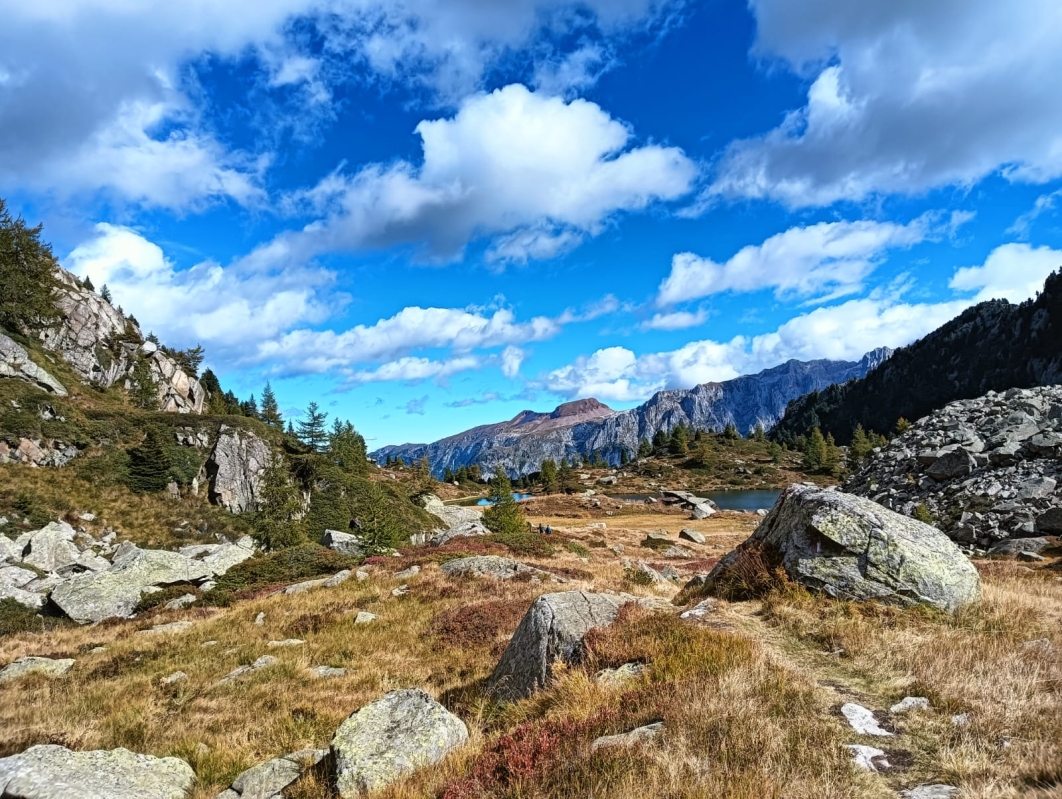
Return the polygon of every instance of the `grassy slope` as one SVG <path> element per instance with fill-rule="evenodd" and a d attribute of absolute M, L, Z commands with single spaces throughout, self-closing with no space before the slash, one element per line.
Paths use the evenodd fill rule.
<path fill-rule="evenodd" d="M 519 704 L 499 708 L 479 690 L 527 606 L 552 584 L 447 579 L 435 564 L 463 550 L 504 551 L 499 545 L 464 541 L 441 552 L 418 550 L 374 562 L 371 579 L 298 595 L 251 598 L 223 609 L 191 608 L 125 622 L 0 638 L 0 663 L 28 654 L 76 655 L 75 669 L 64 679 L 30 678 L 0 687 L 0 756 L 48 740 L 83 748 L 119 746 L 188 758 L 200 778 L 193 799 L 211 798 L 246 766 L 306 746 L 326 746 L 344 716 L 390 689 L 422 686 L 461 716 L 471 728 L 472 743 L 447 761 L 381 793 L 390 799 L 431 796 L 550 797 L 884 797 L 928 779 L 962 784 L 965 797 L 1056 796 L 1062 752 L 1062 586 L 1051 572 L 998 563 L 985 567 L 985 602 L 957 617 L 831 602 L 790 589 L 761 601 L 727 604 L 701 625 L 632 613 L 614 629 L 595 636 L 589 662 L 563 672 L 551 689 Z M 604 530 L 554 516 L 556 554 L 531 561 L 573 577 L 565 589 L 590 587 L 652 594 L 652 589 L 625 583 L 621 558 L 602 545 L 624 544 L 626 558 L 652 560 L 659 556 L 638 546 L 647 530 L 695 525 L 709 537 L 686 570 L 697 570 L 747 535 L 755 521 L 746 514 L 721 514 L 699 523 L 659 514 L 606 519 Z M 894 739 L 859 739 L 835 711 L 849 699 L 880 711 L 907 694 L 930 696 L 935 710 L 891 721 L 900 735 Z M 639 750 L 591 753 L 593 738 L 663 718 L 668 728 L 661 744 Z M 878 776 L 856 772 L 849 764 L 845 743 L 868 743 L 891 751 L 901 768 Z M 648 676 L 619 688 L 606 688 L 591 680 L 596 669 L 634 660 L 650 664 Z M 223 687 L 214 685 L 225 673 L 266 653 L 279 657 L 280 664 Z M 183 618 L 196 622 L 189 632 L 165 637 L 129 634 L 138 627 Z M 407 596 L 392 597 L 393 572 L 415 561 L 423 565 Z M 327 787 L 310 776 L 289 795 L 303 799 L 329 796 Z M 307 669 L 320 664 L 346 667 L 344 678 L 315 679 Z M 304 638 L 303 647 L 270 650 L 268 640 Z M 1054 652 L 1021 645 L 1040 636 L 1054 641 Z M 381 616 L 373 625 L 353 625 L 358 609 Z M 180 669 L 189 680 L 164 687 L 160 678 Z M 950 715 L 971 711 L 971 726 L 954 728 Z M 560 543 L 579 542 L 586 560 Z M 259 611 L 266 614 L 264 626 L 252 623 Z"/>

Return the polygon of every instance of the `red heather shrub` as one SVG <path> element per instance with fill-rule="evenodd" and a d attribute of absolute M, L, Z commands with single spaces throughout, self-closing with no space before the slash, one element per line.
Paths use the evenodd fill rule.
<path fill-rule="evenodd" d="M 430 630 L 431 634 L 451 645 L 462 648 L 469 647 L 476 648 L 489 647 L 499 655 L 527 610 L 528 602 L 525 598 L 524 599 L 495 600 L 459 607 L 439 613 L 433 618 Z"/>

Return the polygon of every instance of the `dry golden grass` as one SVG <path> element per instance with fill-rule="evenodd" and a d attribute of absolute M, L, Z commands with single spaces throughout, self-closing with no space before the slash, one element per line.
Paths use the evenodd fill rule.
<path fill-rule="evenodd" d="M 524 702 L 500 708 L 480 690 L 522 612 L 539 593 L 568 589 L 623 590 L 623 558 L 653 562 L 659 556 L 639 545 L 648 530 L 694 527 L 709 537 L 706 545 L 682 544 L 697 555 L 692 561 L 670 561 L 688 574 L 747 535 L 757 518 L 743 514 L 721 514 L 700 522 L 657 515 L 609 520 L 604 530 L 579 521 L 544 518 L 556 529 L 554 557 L 524 559 L 539 566 L 589 575 L 565 584 L 446 579 L 430 552 L 413 550 L 371 568 L 372 579 L 304 593 L 247 600 L 224 609 L 186 609 L 133 620 L 0 639 L 0 664 L 24 655 L 75 656 L 78 663 L 64 679 L 28 678 L 0 686 L 0 756 L 51 740 L 82 749 L 117 747 L 187 758 L 199 780 L 191 799 L 213 798 L 241 769 L 302 747 L 325 747 L 344 717 L 393 688 L 422 687 L 467 721 L 472 741 L 445 761 L 381 792 L 388 799 L 423 797 L 643 797 L 867 797 L 874 799 L 931 779 L 959 784 L 965 797 L 1060 796 L 1062 752 L 1062 584 L 1053 572 L 997 563 L 984 567 L 984 602 L 955 616 L 837 602 L 788 589 L 757 602 L 725 603 L 703 623 L 631 612 L 615 627 L 591 636 L 588 662 L 563 670 L 551 688 Z M 836 711 L 843 701 L 857 701 L 880 712 L 907 694 L 929 696 L 934 710 L 892 720 L 896 739 L 859 739 Z M 662 719 L 667 730 L 658 743 L 637 749 L 590 752 L 592 739 Z M 893 752 L 898 769 L 873 775 L 857 772 L 850 763 L 845 743 L 867 743 Z M 648 675 L 614 689 L 593 682 L 594 670 L 632 660 L 646 662 Z M 225 685 L 216 685 L 225 674 L 268 653 L 280 663 Z M 288 793 L 297 799 L 330 797 L 329 787 L 320 775 L 309 775 Z M 413 561 L 423 564 L 406 597 L 392 597 L 393 572 Z M 135 630 L 178 618 L 196 622 L 185 634 L 137 635 Z M 318 679 L 309 670 L 316 665 L 344 666 L 345 677 Z M 678 587 L 639 587 L 633 593 L 670 597 Z M 269 649 L 269 640 L 304 638 L 301 647 Z M 358 609 L 380 615 L 372 625 L 354 625 Z M 166 687 L 160 678 L 181 669 L 189 679 Z M 584 558 L 563 546 L 568 539 L 584 544 L 591 554 Z M 950 716 L 969 711 L 972 723 L 957 729 Z M 1022 645 L 1046 637 L 1054 649 Z M 608 548 L 618 542 L 626 549 L 621 557 Z M 263 627 L 252 623 L 259 612 L 267 614 Z"/>

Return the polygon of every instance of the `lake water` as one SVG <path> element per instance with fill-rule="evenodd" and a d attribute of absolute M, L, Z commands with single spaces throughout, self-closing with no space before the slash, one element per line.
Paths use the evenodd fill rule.
<path fill-rule="evenodd" d="M 512 495 L 514 499 L 518 502 L 531 498 L 533 495 L 515 492 Z M 474 503 L 478 506 L 488 506 L 492 504 L 488 499 L 484 498 Z"/>
<path fill-rule="evenodd" d="M 769 509 L 774 505 L 781 492 L 780 490 L 734 490 L 726 491 L 707 492 L 699 495 L 712 500 L 722 510 L 731 510 L 752 511 L 760 509 Z M 659 500 L 659 495 L 639 494 L 618 494 L 609 496 L 615 499 L 643 502 L 651 497 Z"/>

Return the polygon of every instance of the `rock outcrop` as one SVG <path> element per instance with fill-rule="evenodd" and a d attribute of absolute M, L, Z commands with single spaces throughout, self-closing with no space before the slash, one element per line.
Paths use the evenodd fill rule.
<path fill-rule="evenodd" d="M 261 478 L 272 457 L 269 445 L 252 431 L 221 425 L 213 449 L 204 467 L 209 484 L 210 500 L 234 513 L 239 513 L 258 510 Z"/>
<path fill-rule="evenodd" d="M 54 659 L 46 657 L 30 657 L 21 658 L 0 669 L 0 683 L 11 681 L 30 674 L 43 674 L 49 676 L 61 676 L 65 674 L 73 667 L 75 660 L 70 658 Z M 0 792 L 0 796 L 7 795 Z"/>
<path fill-rule="evenodd" d="M 328 755 L 328 750 L 305 749 L 256 765 L 237 776 L 229 789 L 217 795 L 216 799 L 271 799 L 283 795 L 283 791 L 302 776 L 305 770 L 318 764 Z"/>
<path fill-rule="evenodd" d="M 621 595 L 574 591 L 546 594 L 535 600 L 521 622 L 487 683 L 487 690 L 502 701 L 515 701 L 527 697 L 546 686 L 551 679 L 553 663 L 558 660 L 568 663 L 574 662 L 581 656 L 583 639 L 592 628 L 606 626 L 615 620 L 621 607 L 635 598 Z"/>
<path fill-rule="evenodd" d="M 453 505 L 445 505 L 439 497 L 433 494 L 428 494 L 421 499 L 422 506 L 430 513 L 440 519 L 448 530 L 466 523 L 481 521 L 482 511 L 476 508 Z"/>
<path fill-rule="evenodd" d="M 67 396 L 68 392 L 64 386 L 47 372 L 32 361 L 27 350 L 0 331 L 0 378 L 13 378 L 27 382 L 57 396 Z"/>
<path fill-rule="evenodd" d="M 1062 534 L 1062 523 L 1052 522 L 1056 515 L 1062 520 L 1062 385 L 1028 389 L 1012 389 L 1002 393 L 990 392 L 979 398 L 954 402 L 918 421 L 885 448 L 872 453 L 845 484 L 846 491 L 871 498 L 890 509 L 909 515 L 920 513 L 964 547 L 987 549 L 1004 539 Z"/>
<path fill-rule="evenodd" d="M 519 577 L 549 579 L 555 582 L 564 582 L 564 580 L 543 570 L 524 564 L 512 559 L 493 555 L 484 555 L 456 559 L 444 562 L 440 567 L 441 571 L 449 576 L 491 577 L 501 580 L 507 580 Z"/>
<path fill-rule="evenodd" d="M 57 745 L 38 745 L 16 755 L 0 759 L 0 795 L 6 799 L 137 799 L 184 799 L 196 778 L 192 769 L 185 761 L 172 757 L 160 758 L 131 752 L 125 749 L 76 752 Z"/>
<path fill-rule="evenodd" d="M 436 763 L 469 739 L 466 725 L 423 691 L 415 689 L 393 691 L 363 707 L 345 720 L 336 731 L 331 747 L 335 762 L 337 788 L 341 799 L 351 799 L 381 788 L 421 767 Z"/>
<path fill-rule="evenodd" d="M 80 454 L 76 446 L 59 441 L 52 441 L 22 437 L 13 439 L 0 439 L 0 464 L 17 463 L 37 467 L 63 467 Z"/>
<path fill-rule="evenodd" d="M 92 290 L 82 287 L 76 277 L 60 268 L 57 274 L 60 286 L 56 294 L 56 306 L 60 313 L 60 321 L 39 331 L 39 337 L 46 348 L 61 355 L 86 383 L 105 388 L 130 379 L 138 362 L 144 362 L 156 387 L 160 408 L 165 411 L 202 414 L 207 393 L 197 380 L 183 371 L 176 362 L 153 343 L 146 341 L 135 321 L 125 315 Z"/>
<path fill-rule="evenodd" d="M 927 604 L 949 612 L 979 597 L 979 575 L 956 545 L 934 527 L 889 510 L 868 499 L 837 491 L 796 484 L 785 491 L 754 533 L 742 545 L 722 559 L 703 582 L 702 591 L 727 594 L 735 583 L 745 584 L 751 557 L 768 566 L 777 561 L 789 578 L 812 589 L 840 599 L 875 600 L 904 605 Z"/>
<path fill-rule="evenodd" d="M 476 462 L 487 475 L 501 469 L 513 477 L 537 471 L 545 458 L 560 461 L 597 453 L 612 465 L 620 464 L 622 450 L 635 453 L 641 441 L 661 430 L 668 433 L 680 423 L 700 429 L 721 431 L 731 423 L 744 433 L 753 430 L 758 423 L 767 430 L 781 417 L 788 402 L 808 392 L 863 376 L 888 357 L 892 350 L 880 349 L 867 354 L 859 363 L 823 360 L 807 362 L 791 361 L 759 373 L 719 383 L 706 383 L 689 390 L 660 391 L 642 406 L 617 413 L 592 398 L 562 405 L 549 414 L 524 411 L 508 422 L 478 427 L 430 444 L 411 444 L 383 447 L 370 455 L 381 463 L 387 456 L 400 456 L 410 463 L 427 456 L 434 474 L 441 477 L 446 468 L 456 469 Z"/>

